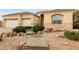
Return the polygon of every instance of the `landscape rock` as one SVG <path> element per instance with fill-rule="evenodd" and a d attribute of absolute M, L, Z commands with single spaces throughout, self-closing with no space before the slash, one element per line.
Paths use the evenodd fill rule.
<path fill-rule="evenodd" d="M 12 35 L 15 36 L 18 34 L 16 32 L 12 32 Z"/>
<path fill-rule="evenodd" d="M 5 32 L 3 35 L 3 38 L 7 37 L 7 34 Z"/>
<path fill-rule="evenodd" d="M 66 42 L 63 44 L 67 45 L 70 43 Z"/>
<path fill-rule="evenodd" d="M 59 33 L 58 35 L 57 33 L 56 38 L 60 37 Z"/>
<path fill-rule="evenodd" d="M 20 36 L 24 36 L 26 34 L 22 32 L 19 33 Z"/>
<path fill-rule="evenodd" d="M 44 31 L 45 32 L 49 33 L 53 31 L 53 29 L 51 28 L 48 28 L 44 29 Z"/>
<path fill-rule="evenodd" d="M 18 32 L 17 35 L 18 36 L 20 36 Z"/>
<path fill-rule="evenodd" d="M 56 38 L 61 37 L 59 38 L 64 38 L 64 35 L 57 34 L 56 37 Z"/>
<path fill-rule="evenodd" d="M 26 35 L 33 35 L 35 33 L 32 31 L 28 31 L 27 30 Z"/>
<path fill-rule="evenodd" d="M 12 35 L 13 37 L 12 32 L 5 33 L 7 34 L 7 37 L 12 37 Z"/>
<path fill-rule="evenodd" d="M 44 33 L 41 31 L 36 32 L 39 34 L 40 34 Z"/>

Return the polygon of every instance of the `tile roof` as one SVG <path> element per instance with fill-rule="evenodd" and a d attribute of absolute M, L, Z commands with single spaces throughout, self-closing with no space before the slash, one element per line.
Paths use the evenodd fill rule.
<path fill-rule="evenodd" d="M 75 9 L 56 9 L 54 10 L 45 10 L 37 12 L 37 15 L 39 13 L 43 13 L 52 12 L 56 12 L 67 11 L 75 11 Z"/>
<path fill-rule="evenodd" d="M 14 15 L 25 14 L 32 14 L 38 17 L 40 17 L 34 13 L 30 12 L 17 12 L 19 13 L 14 13 L 3 15 L 1 16 L 5 16 Z"/>

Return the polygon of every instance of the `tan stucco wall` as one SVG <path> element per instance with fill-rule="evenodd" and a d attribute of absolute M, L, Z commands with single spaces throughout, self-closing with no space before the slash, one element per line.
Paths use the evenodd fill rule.
<path fill-rule="evenodd" d="M 72 29 L 73 27 L 73 11 L 62 11 L 60 12 L 50 12 L 44 13 L 44 25 L 46 28 L 50 28 L 51 27 L 55 29 Z M 61 24 L 52 24 L 51 20 L 51 16 L 54 15 L 55 15 L 58 14 L 63 15 L 63 21 L 62 19 L 63 23 Z M 37 14 L 40 15 L 42 13 Z"/>
<path fill-rule="evenodd" d="M 3 19 L 14 19 L 19 17 L 19 15 L 6 15 L 8 16 L 3 16 Z"/>
<path fill-rule="evenodd" d="M 8 20 L 17 19 L 18 21 L 18 25 L 22 25 L 23 24 L 22 20 L 26 18 L 30 18 L 32 24 L 30 25 L 33 26 L 38 23 L 39 23 L 39 17 L 36 16 L 32 14 L 22 14 L 20 15 L 11 15 L 3 16 L 4 21 L 3 22 L 3 27 L 5 27 L 6 20 Z M 34 25 L 34 23 L 35 23 L 35 24 Z"/>
<path fill-rule="evenodd" d="M 37 25 L 41 24 L 40 23 L 40 17 L 37 17 L 33 16 L 34 19 L 33 20 L 34 26 Z"/>
<path fill-rule="evenodd" d="M 55 29 L 72 29 L 73 27 L 73 12 L 75 11 L 62 11 L 58 12 L 48 12 L 44 13 L 44 25 L 46 28 L 50 28 L 51 27 Z M 40 16 L 41 13 L 36 14 L 38 15 L 39 16 L 33 15 L 35 14 L 23 14 L 19 15 L 15 14 L 16 15 L 11 15 L 3 16 L 4 21 L 3 24 L 4 28 L 5 26 L 6 19 L 10 20 L 9 19 L 11 20 L 12 19 L 18 19 L 18 24 L 21 25 L 22 25 L 23 22 L 21 21 L 25 18 L 30 18 L 31 20 L 31 24 L 32 22 L 31 26 L 38 25 L 36 24 L 40 24 L 41 20 L 39 17 L 37 17 Z M 60 14 L 63 15 L 63 21 L 62 19 L 63 23 L 61 24 L 52 24 L 51 20 L 51 16 L 56 15 L 56 14 Z"/>

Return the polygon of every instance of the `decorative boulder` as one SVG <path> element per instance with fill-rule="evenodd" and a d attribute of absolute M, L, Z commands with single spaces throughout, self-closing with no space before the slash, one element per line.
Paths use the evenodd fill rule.
<path fill-rule="evenodd" d="M 22 32 L 19 33 L 20 36 L 24 36 L 24 33 Z"/>
<path fill-rule="evenodd" d="M 20 36 L 18 32 L 17 35 L 18 36 Z"/>
<path fill-rule="evenodd" d="M 56 37 L 56 38 L 61 37 L 59 38 L 64 38 L 64 35 L 57 34 Z"/>
<path fill-rule="evenodd" d="M 67 45 L 70 43 L 66 42 L 63 44 Z"/>
<path fill-rule="evenodd" d="M 15 36 L 18 34 L 16 32 L 12 32 L 12 35 Z"/>
<path fill-rule="evenodd" d="M 12 32 L 8 32 L 7 35 L 7 37 L 12 37 L 12 35 L 13 37 Z"/>
<path fill-rule="evenodd" d="M 60 37 L 59 33 L 58 35 L 57 33 L 56 38 Z"/>
<path fill-rule="evenodd" d="M 41 31 L 36 32 L 39 34 L 40 34 L 44 33 Z"/>
<path fill-rule="evenodd" d="M 53 31 L 53 29 L 51 28 L 50 28 L 43 29 L 45 30 L 43 31 L 48 33 Z"/>
<path fill-rule="evenodd" d="M 50 31 L 50 30 L 46 28 L 45 30 L 44 28 L 44 32 L 45 32 L 49 33 Z"/>
<path fill-rule="evenodd" d="M 33 35 L 35 33 L 32 31 L 28 31 L 27 30 L 26 35 Z"/>
<path fill-rule="evenodd" d="M 7 37 L 7 34 L 5 33 L 3 33 L 3 38 Z"/>

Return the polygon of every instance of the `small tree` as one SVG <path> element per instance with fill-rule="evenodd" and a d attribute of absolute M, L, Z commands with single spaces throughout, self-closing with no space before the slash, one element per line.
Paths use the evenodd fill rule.
<path fill-rule="evenodd" d="M 73 28 L 75 29 L 79 29 L 79 10 L 75 12 L 74 11 L 73 20 Z"/>

